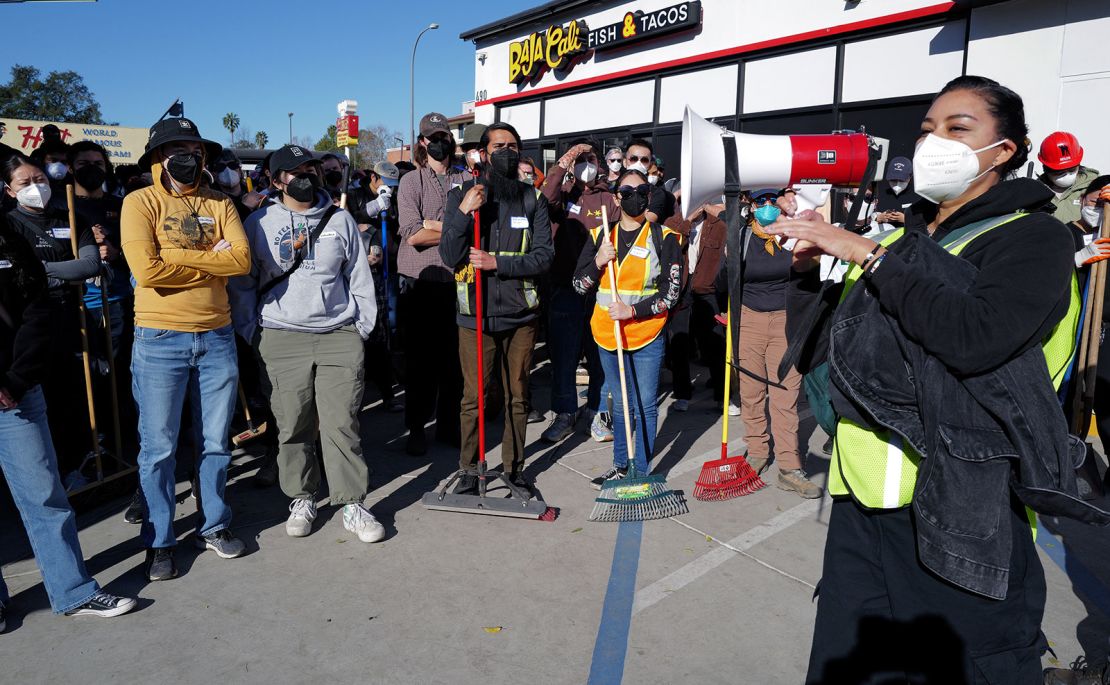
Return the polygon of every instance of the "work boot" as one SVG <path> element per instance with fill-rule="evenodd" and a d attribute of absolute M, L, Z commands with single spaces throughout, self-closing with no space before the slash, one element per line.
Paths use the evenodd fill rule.
<path fill-rule="evenodd" d="M 423 428 L 410 430 L 406 443 L 406 453 L 411 456 L 417 457 L 426 455 L 427 451 L 427 440 Z"/>
<path fill-rule="evenodd" d="M 195 535 L 195 546 L 201 550 L 213 550 L 220 558 L 231 559 L 242 556 L 245 551 L 245 546 L 243 542 L 231 534 L 229 530 L 224 529 L 205 536 Z"/>
<path fill-rule="evenodd" d="M 780 471 L 778 477 L 778 487 L 784 490 L 793 491 L 803 498 L 808 499 L 815 499 L 821 497 L 822 491 L 818 486 L 810 481 L 804 471 L 800 468 L 786 471 Z"/>
<path fill-rule="evenodd" d="M 145 505 L 141 489 L 137 489 L 133 495 L 131 500 L 123 515 L 125 522 L 132 524 L 141 524 L 145 517 L 144 505 Z"/>
<path fill-rule="evenodd" d="M 145 573 L 149 581 L 162 581 L 171 579 L 177 576 L 177 571 L 174 556 L 174 551 L 172 547 L 170 548 L 158 548 L 148 549 L 146 553 L 145 569 Z"/>
<path fill-rule="evenodd" d="M 756 473 L 757 475 L 761 475 L 766 469 L 769 463 L 769 456 L 752 456 L 745 454 L 744 456 L 746 461 Z"/>
<path fill-rule="evenodd" d="M 478 478 L 474 475 L 467 474 L 460 477 L 455 486 L 454 490 L 454 494 L 469 495 L 478 495 Z"/>
<path fill-rule="evenodd" d="M 574 433 L 574 429 L 575 417 L 575 413 L 561 413 L 556 415 L 551 424 L 541 435 L 541 440 L 547 443 L 554 444 L 562 441 Z"/>
<path fill-rule="evenodd" d="M 1085 656 L 1079 656 L 1068 669 L 1056 668 L 1045 669 L 1043 673 L 1043 685 L 1110 685 L 1110 662 L 1092 666 L 1086 660 Z"/>

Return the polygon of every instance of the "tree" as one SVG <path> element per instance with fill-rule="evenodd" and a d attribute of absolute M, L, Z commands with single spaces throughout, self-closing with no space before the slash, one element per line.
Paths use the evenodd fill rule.
<path fill-rule="evenodd" d="M 254 138 L 254 134 L 251 128 L 246 126 L 242 126 L 235 129 L 240 133 L 239 137 L 229 146 L 234 149 L 255 149 Z"/>
<path fill-rule="evenodd" d="M 240 123 L 240 119 L 237 114 L 230 112 L 223 117 L 222 123 L 225 129 L 229 130 L 231 136 L 231 140 L 233 147 L 235 141 L 234 136 L 235 132 L 239 127 Z"/>
<path fill-rule="evenodd" d="M 337 129 L 335 125 L 330 125 L 327 129 L 327 131 L 324 136 L 317 141 L 313 146 L 314 149 L 318 151 L 335 151 L 339 149 L 336 143 L 336 135 Z"/>
<path fill-rule="evenodd" d="M 255 136 L 255 142 L 256 146 L 260 149 L 264 149 L 268 142 L 268 134 L 264 131 L 259 131 Z"/>
<path fill-rule="evenodd" d="M 401 137 L 397 131 L 391 131 L 384 126 L 380 124 L 368 129 L 360 129 L 358 143 L 351 151 L 351 160 L 353 167 L 359 169 L 370 168 L 378 162 L 386 159 L 386 151 L 394 136 Z M 325 151 L 338 152 L 339 148 L 336 144 L 336 127 L 332 125 L 327 128 L 326 134 L 315 143 L 314 149 L 318 151 Z"/>
<path fill-rule="evenodd" d="M 44 80 L 37 68 L 17 64 L 11 68 L 11 80 L 6 84 L 0 84 L 0 117 L 19 118 L 44 121 L 57 121 L 96 124 L 104 124 L 98 102 L 79 74 L 73 71 L 51 71 Z"/>

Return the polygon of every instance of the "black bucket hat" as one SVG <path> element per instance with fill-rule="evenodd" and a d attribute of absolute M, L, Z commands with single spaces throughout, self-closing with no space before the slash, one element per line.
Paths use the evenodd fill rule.
<path fill-rule="evenodd" d="M 212 161 L 218 158 L 223 148 L 220 144 L 202 137 L 196 126 L 191 120 L 184 118 L 166 118 L 153 125 L 149 130 L 149 135 L 144 154 L 138 159 L 138 166 L 144 171 L 150 169 L 152 153 L 164 144 L 181 141 L 194 141 L 202 143 L 205 147 L 207 160 Z"/>

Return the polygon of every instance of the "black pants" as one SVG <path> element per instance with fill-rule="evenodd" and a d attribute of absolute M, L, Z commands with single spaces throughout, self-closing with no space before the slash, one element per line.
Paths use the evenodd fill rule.
<path fill-rule="evenodd" d="M 699 349 L 702 362 L 708 366 L 715 401 L 720 402 L 723 398 L 725 351 L 724 329 L 714 318 L 720 311 L 716 293 L 694 293 L 692 296 L 690 320 L 690 334 L 696 342 Z"/>
<path fill-rule="evenodd" d="M 691 342 L 691 304 L 692 298 L 689 289 L 685 288 L 680 296 L 678 305 L 671 313 L 666 326 L 667 342 L 666 360 L 672 376 L 674 398 L 688 400 L 692 399 L 692 389 L 690 369 L 690 359 L 693 349 Z"/>
<path fill-rule="evenodd" d="M 426 422 L 435 415 L 436 421 L 436 435 L 448 440 L 457 440 L 460 432 L 460 404 L 462 396 L 462 377 L 459 363 L 458 342 L 458 328 L 456 322 L 456 296 L 454 283 L 444 283 L 404 278 L 398 306 L 398 313 L 405 353 L 406 425 L 410 431 L 422 430 Z"/>
<path fill-rule="evenodd" d="M 807 683 L 834 685 L 865 683 L 943 683 L 947 685 L 1030 685 L 1042 683 L 1040 657 L 1047 645 L 1040 631 L 1046 597 L 1044 573 L 1023 510 L 1011 511 L 1013 538 L 1010 580 L 1006 600 L 993 600 L 962 590 L 932 574 L 918 563 L 911 510 L 867 511 L 848 498 L 838 498 L 832 505 Z"/>

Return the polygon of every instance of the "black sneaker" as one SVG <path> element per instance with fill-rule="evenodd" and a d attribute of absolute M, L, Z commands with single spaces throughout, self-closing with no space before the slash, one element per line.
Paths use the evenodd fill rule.
<path fill-rule="evenodd" d="M 594 489 L 598 490 L 602 489 L 606 481 L 616 479 L 622 479 L 627 476 L 628 468 L 619 468 L 613 467 L 600 476 L 595 478 L 590 481 Z"/>
<path fill-rule="evenodd" d="M 478 485 L 478 480 L 477 476 L 471 475 L 463 475 L 457 482 L 453 492 L 454 494 L 475 495 L 479 494 Z"/>
<path fill-rule="evenodd" d="M 556 414 L 551 424 L 541 435 L 541 440 L 549 444 L 559 443 L 574 433 L 575 417 L 574 413 Z"/>
<path fill-rule="evenodd" d="M 527 424 L 542 423 L 545 419 L 545 413 L 540 411 L 537 409 L 531 409 L 527 416 Z"/>
<path fill-rule="evenodd" d="M 132 524 L 140 524 L 144 521 L 145 515 L 145 504 L 141 489 L 137 489 L 123 515 L 125 522 Z"/>
<path fill-rule="evenodd" d="M 156 548 L 152 549 L 148 549 L 146 554 L 145 571 L 148 580 L 153 581 L 162 581 L 171 579 L 177 577 L 177 571 L 174 556 L 173 548 Z"/>
<path fill-rule="evenodd" d="M 528 480 L 526 478 L 522 472 L 520 472 L 510 475 L 510 482 L 528 498 L 530 499 L 534 497 L 533 484 Z"/>
<path fill-rule="evenodd" d="M 85 603 L 64 613 L 68 616 L 94 616 L 104 618 L 109 618 L 122 615 L 134 609 L 137 604 L 135 599 L 115 596 L 99 590 Z"/>
<path fill-rule="evenodd" d="M 406 443 L 406 454 L 417 457 L 426 455 L 427 451 L 427 439 L 423 429 L 418 429 L 414 430 L 410 430 Z"/>
<path fill-rule="evenodd" d="M 245 551 L 245 546 L 243 542 L 231 534 L 229 530 L 224 529 L 205 536 L 195 535 L 195 543 L 197 548 L 203 550 L 213 550 L 220 558 L 230 559 L 242 556 Z"/>

